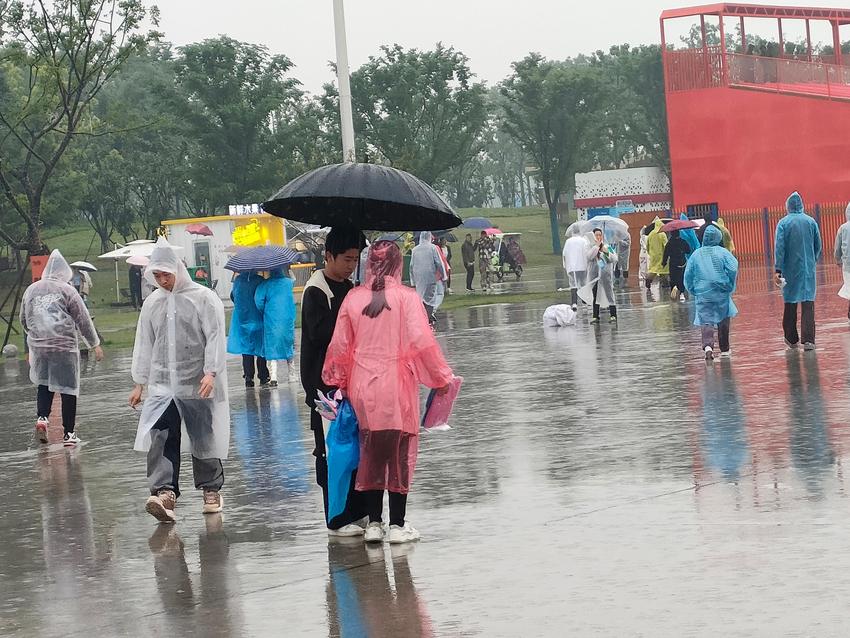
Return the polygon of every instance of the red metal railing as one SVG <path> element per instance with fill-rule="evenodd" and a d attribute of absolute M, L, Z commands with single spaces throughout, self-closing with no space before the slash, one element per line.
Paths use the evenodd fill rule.
<path fill-rule="evenodd" d="M 792 94 L 823 96 L 830 98 L 850 99 L 850 68 L 815 59 L 811 61 L 788 58 L 764 57 L 733 53 L 723 53 L 719 47 L 712 47 L 704 51 L 700 49 L 669 50 L 664 53 L 666 85 L 667 90 L 672 92 L 732 86 Z"/>

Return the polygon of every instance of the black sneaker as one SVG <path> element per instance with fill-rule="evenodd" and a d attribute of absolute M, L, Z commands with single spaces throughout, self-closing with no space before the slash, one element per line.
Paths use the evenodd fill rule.
<path fill-rule="evenodd" d="M 247 388 L 251 388 L 255 387 L 255 384 L 253 380 L 246 380 L 245 383 L 245 387 Z"/>

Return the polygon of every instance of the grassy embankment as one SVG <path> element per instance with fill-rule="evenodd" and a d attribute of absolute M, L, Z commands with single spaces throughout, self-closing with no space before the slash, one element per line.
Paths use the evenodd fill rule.
<path fill-rule="evenodd" d="M 69 261 L 87 260 L 102 269 L 92 274 L 93 288 L 89 303 L 107 348 L 125 348 L 132 346 L 138 313 L 127 307 L 116 308 L 111 305 L 116 300 L 114 263 L 95 259 L 100 252 L 99 240 L 92 241 L 94 234 L 88 227 L 81 226 L 76 228 L 45 232 L 46 242 L 51 249 L 58 248 Z M 544 208 L 533 207 L 518 209 L 462 209 L 461 217 L 482 216 L 488 217 L 505 232 L 521 232 L 523 248 L 531 268 L 560 263 L 560 257 L 552 255 L 548 211 Z M 441 309 L 447 310 L 486 304 L 513 303 L 554 298 L 551 293 L 524 293 L 503 295 L 457 294 L 447 298 Z M 12 273 L 1 273 L 0 278 L 0 300 L 14 280 Z M 462 277 L 463 270 L 460 265 L 460 242 L 453 246 L 456 277 Z M 118 285 L 123 289 L 128 287 L 126 264 L 119 263 Z M 13 334 L 12 342 L 22 349 L 22 336 Z M 462 229 L 454 232 L 461 242 L 465 233 Z M 14 326 L 20 331 L 17 321 Z"/>

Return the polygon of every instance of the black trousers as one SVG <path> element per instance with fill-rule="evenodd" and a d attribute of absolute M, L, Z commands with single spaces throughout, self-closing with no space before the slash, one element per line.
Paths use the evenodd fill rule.
<path fill-rule="evenodd" d="M 77 407 L 77 397 L 73 395 L 61 394 L 61 409 L 63 426 L 65 433 L 69 433 L 74 432 Z M 49 390 L 47 386 L 39 385 L 37 391 L 37 417 L 47 418 L 50 416 L 54 397 L 54 393 Z"/>
<path fill-rule="evenodd" d="M 465 264 L 466 272 L 466 290 L 472 290 L 472 286 L 475 272 L 475 268 L 474 264 Z"/>
<path fill-rule="evenodd" d="M 242 355 L 243 377 L 246 381 L 253 381 L 255 374 L 255 357 L 251 355 Z M 263 383 L 270 381 L 270 373 L 268 369 L 267 362 L 263 357 L 256 356 L 256 372 L 260 382 Z"/>
<path fill-rule="evenodd" d="M 731 320 L 727 317 L 716 326 L 717 335 L 721 352 L 728 352 L 730 349 L 730 330 Z M 708 347 L 714 348 L 714 339 L 715 327 L 710 325 L 706 326 L 701 327 L 702 337 L 702 344 L 703 348 Z"/>
<path fill-rule="evenodd" d="M 802 342 L 815 344 L 815 328 L 814 305 L 814 301 L 800 302 L 802 308 L 801 315 L 801 322 Z M 797 303 L 785 303 L 784 307 L 783 324 L 783 328 L 786 340 L 792 344 L 796 344 L 800 342 L 800 336 L 797 329 Z"/>
<path fill-rule="evenodd" d="M 363 504 L 362 494 L 354 489 L 356 478 L 356 470 L 352 476 L 345 508 L 342 513 L 335 517 L 331 521 L 327 521 L 328 509 L 328 470 L 325 441 L 322 420 L 318 413 L 311 411 L 311 426 L 314 436 L 315 447 L 313 452 L 315 459 L 316 481 L 322 490 L 323 498 L 323 507 L 328 529 L 338 529 L 361 519 L 367 514 Z"/>
<path fill-rule="evenodd" d="M 593 285 L 593 318 L 599 319 L 601 307 L 596 303 L 598 291 L 598 283 Z M 611 317 L 617 317 L 617 309 L 615 305 L 611 305 L 609 308 L 609 313 Z"/>
<path fill-rule="evenodd" d="M 382 522 L 383 500 L 384 490 L 373 490 L 360 493 L 364 500 L 369 517 L 370 522 Z M 407 495 L 389 491 L 389 500 L 390 525 L 404 526 L 406 513 Z"/>
<path fill-rule="evenodd" d="M 670 266 L 670 279 L 671 287 L 676 287 L 680 294 L 685 292 L 684 277 L 685 267 Z"/>

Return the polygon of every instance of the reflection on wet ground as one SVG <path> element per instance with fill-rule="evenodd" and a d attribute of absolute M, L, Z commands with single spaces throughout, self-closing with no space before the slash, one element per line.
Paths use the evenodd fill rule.
<path fill-rule="evenodd" d="M 179 523 L 171 528 L 156 525 L 145 513 L 144 456 L 131 451 L 136 417 L 127 407 L 129 352 L 86 368 L 78 424 L 83 447 L 68 452 L 55 442 L 40 450 L 32 440 L 34 397 L 23 362 L 0 365 L 0 398 L 7 426 L 0 430 L 0 474 L 6 502 L 0 513 L 0 634 L 27 636 L 122 635 L 286 636 L 773 636 L 844 635 L 842 593 L 850 583 L 850 558 L 846 558 L 848 434 L 850 338 L 845 305 L 830 282 L 819 292 L 817 353 L 785 352 L 781 334 L 781 298 L 754 275 L 737 300 L 742 315 L 732 323 L 733 359 L 704 364 L 697 330 L 690 326 L 691 305 L 657 301 L 635 287 L 620 291 L 620 325 L 588 326 L 586 313 L 575 328 L 545 329 L 539 324 L 544 304 L 481 306 L 444 315 L 440 339 L 465 384 L 453 431 L 423 436 L 418 471 L 409 507 L 409 518 L 424 534 L 416 547 L 366 548 L 361 542 L 329 543 L 323 530 L 305 407 L 297 387 L 244 391 L 234 359 L 231 377 L 233 421 L 232 452 L 227 464 L 225 515 L 203 518 L 199 494 L 186 492 L 178 507 Z"/>

